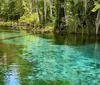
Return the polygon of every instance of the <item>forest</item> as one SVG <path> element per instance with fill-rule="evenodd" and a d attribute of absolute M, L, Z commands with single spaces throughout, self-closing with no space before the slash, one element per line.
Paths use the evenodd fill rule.
<path fill-rule="evenodd" d="M 99 31 L 100 25 L 100 0 L 0 0 L 0 26 L 27 26 L 27 29 L 31 27 L 33 31 L 37 29 L 39 30 L 44 29 L 46 29 L 48 33 L 49 32 L 51 31 L 59 33 L 62 32 L 73 33 L 90 34 L 96 34 L 96 35 L 100 34 L 100 29 Z"/>

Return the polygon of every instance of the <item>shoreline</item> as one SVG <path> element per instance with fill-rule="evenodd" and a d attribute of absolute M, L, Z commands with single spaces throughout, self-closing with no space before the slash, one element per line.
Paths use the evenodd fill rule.
<path fill-rule="evenodd" d="M 55 31 L 53 26 L 46 26 L 45 28 L 39 27 L 35 27 L 30 24 L 32 23 L 27 24 L 29 23 L 21 23 L 13 22 L 9 21 L 11 22 L 0 22 L 0 27 L 5 27 L 15 30 L 19 30 L 20 29 L 32 32 L 34 34 L 41 34 L 50 33 L 63 34 L 67 34 L 80 35 L 92 35 L 98 37 L 100 36 L 100 33 L 96 35 L 95 31 L 94 33 L 88 33 L 83 31 L 83 32 L 82 34 L 82 29 L 80 32 L 70 31 L 65 30 L 67 29 L 63 30 L 57 29 Z"/>

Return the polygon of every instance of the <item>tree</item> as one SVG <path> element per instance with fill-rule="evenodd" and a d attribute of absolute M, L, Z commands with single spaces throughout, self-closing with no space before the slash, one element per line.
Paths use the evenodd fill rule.
<path fill-rule="evenodd" d="M 37 0 L 34 0 L 35 8 L 36 8 L 36 12 L 38 16 L 37 17 L 37 21 L 40 22 L 40 17 L 38 4 Z"/>
<path fill-rule="evenodd" d="M 58 29 L 59 29 L 60 32 L 64 27 L 65 23 L 65 18 L 64 5 L 64 0 L 56 0 L 56 19 L 55 28 Z"/>
<path fill-rule="evenodd" d="M 97 15 L 95 23 L 96 25 L 96 36 L 98 34 L 98 30 L 100 26 L 100 1 L 95 1 L 95 6 L 92 11 L 95 12 L 97 11 Z"/>

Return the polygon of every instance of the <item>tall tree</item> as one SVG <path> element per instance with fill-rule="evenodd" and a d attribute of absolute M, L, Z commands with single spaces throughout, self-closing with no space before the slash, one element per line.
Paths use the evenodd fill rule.
<path fill-rule="evenodd" d="M 64 5 L 64 0 L 56 0 L 56 18 L 55 27 L 57 30 L 58 28 L 60 32 L 62 29 L 63 27 L 64 29 L 65 22 L 65 18 Z"/>

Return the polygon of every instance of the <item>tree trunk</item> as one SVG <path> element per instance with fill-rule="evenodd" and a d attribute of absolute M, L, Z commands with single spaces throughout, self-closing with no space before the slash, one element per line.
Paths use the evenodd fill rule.
<path fill-rule="evenodd" d="M 53 15 L 52 11 L 53 1 L 51 0 L 49 0 L 50 8 L 50 14 L 51 18 Z"/>
<path fill-rule="evenodd" d="M 47 3 L 46 5 L 46 0 L 44 0 L 44 12 L 45 24 L 46 24 L 47 12 L 47 5 L 46 7 Z"/>
<path fill-rule="evenodd" d="M 99 9 L 97 14 L 96 23 L 96 36 L 98 34 L 98 30 L 100 25 L 100 9 Z"/>
<path fill-rule="evenodd" d="M 66 0 L 64 0 L 64 12 L 66 24 L 67 27 L 68 25 L 68 17 L 66 13 L 67 13 L 66 10 L 67 12 L 66 6 L 67 2 L 66 4 Z"/>
<path fill-rule="evenodd" d="M 58 28 L 60 32 L 63 27 L 63 21 L 65 17 L 64 13 L 65 15 L 64 11 L 64 7 L 61 5 L 65 4 L 61 1 L 63 0 L 57 0 L 56 5 L 56 20 L 55 27 L 58 31 Z"/>
<path fill-rule="evenodd" d="M 84 6 L 85 16 L 86 14 L 87 8 L 87 4 L 88 0 L 84 0 Z"/>
<path fill-rule="evenodd" d="M 40 20 L 39 9 L 37 0 L 34 0 L 35 5 L 36 9 L 37 17 L 37 21 L 40 22 Z"/>

